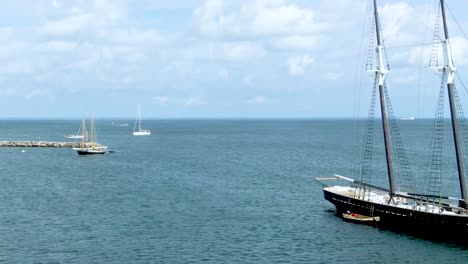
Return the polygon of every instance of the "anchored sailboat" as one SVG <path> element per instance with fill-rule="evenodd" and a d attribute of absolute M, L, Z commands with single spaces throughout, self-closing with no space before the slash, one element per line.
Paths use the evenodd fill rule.
<path fill-rule="evenodd" d="M 90 126 L 90 134 L 89 138 L 87 137 L 86 130 L 86 124 L 84 118 L 82 121 L 82 141 L 80 146 L 72 149 L 77 151 L 78 155 L 84 155 L 103 154 L 105 153 L 108 147 L 102 145 L 98 143 L 96 139 L 96 135 L 94 126 L 94 122 L 93 115 L 91 115 Z"/>
<path fill-rule="evenodd" d="M 373 218 L 378 217 L 380 224 L 386 227 L 415 232 L 419 235 L 448 239 L 468 243 L 468 200 L 465 179 L 465 172 L 463 154 L 463 149 L 468 141 L 463 138 L 463 131 L 467 131 L 467 123 L 462 115 L 461 104 L 458 99 L 454 79 L 456 69 L 453 63 L 447 26 L 444 0 L 440 0 L 440 9 L 442 16 L 444 36 L 438 36 L 441 42 L 444 54 L 444 65 L 439 69 L 442 74 L 442 81 L 432 143 L 434 150 L 431 157 L 432 164 L 428 168 L 427 177 L 437 184 L 420 193 L 413 191 L 409 188 L 405 189 L 400 184 L 403 172 L 409 170 L 409 166 L 396 125 L 385 82 L 389 69 L 384 63 L 383 58 L 384 49 L 376 0 L 374 0 L 374 13 L 376 48 L 376 68 L 372 69 L 375 79 L 369 115 L 371 121 L 374 117 L 376 100 L 380 103 L 380 112 L 382 119 L 383 138 L 385 147 L 386 167 L 388 182 L 388 187 L 382 187 L 370 184 L 371 167 L 372 163 L 368 160 L 372 155 L 372 138 L 374 122 L 368 121 L 362 152 L 362 165 L 359 172 L 360 180 L 356 180 L 336 174 L 331 177 L 315 179 L 324 184 L 323 192 L 325 199 L 334 204 L 339 215 L 344 216 L 348 212 Z M 444 96 L 447 91 L 450 110 L 451 124 L 455 153 L 456 157 L 460 190 L 460 199 L 441 194 L 442 176 L 448 176 L 441 173 L 442 145 Z M 328 180 L 340 180 L 348 184 L 338 185 L 327 185 L 323 183 Z"/>
<path fill-rule="evenodd" d="M 83 127 L 83 121 L 82 124 L 80 128 L 78 130 L 76 134 L 68 134 L 64 136 L 65 138 L 72 139 L 82 139 L 86 136 L 82 133 L 79 132 L 82 131 L 83 133 L 82 129 L 86 130 Z"/>
<path fill-rule="evenodd" d="M 146 129 L 142 129 L 141 126 L 141 107 L 139 104 L 138 109 L 138 111 L 136 121 L 134 127 L 133 135 L 136 136 L 140 136 L 151 135 L 151 131 Z M 138 130 L 135 129 L 139 128 L 138 129 Z"/>

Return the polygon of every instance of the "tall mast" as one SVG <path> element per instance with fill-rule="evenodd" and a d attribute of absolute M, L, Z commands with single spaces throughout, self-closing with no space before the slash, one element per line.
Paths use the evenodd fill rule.
<path fill-rule="evenodd" d="M 82 124 L 82 148 L 86 147 L 85 146 L 86 136 L 86 126 L 84 118 L 83 117 Z"/>
<path fill-rule="evenodd" d="M 94 126 L 93 113 L 91 113 L 90 128 L 90 133 L 91 133 L 90 137 L 90 141 L 93 142 L 94 142 Z"/>
<path fill-rule="evenodd" d="M 383 130 L 387 165 L 387 169 L 389 181 L 389 186 L 390 196 L 395 195 L 394 175 L 392 156 L 392 147 L 389 126 L 386 101 L 384 87 L 384 82 L 385 78 L 389 71 L 389 70 L 385 68 L 383 61 L 382 40 L 379 19 L 377 8 L 377 4 L 376 0 L 374 0 L 374 12 L 376 33 L 377 45 L 376 51 L 377 55 L 377 69 L 375 70 L 376 78 L 378 81 L 382 121 Z"/>
<path fill-rule="evenodd" d="M 139 103 L 138 112 L 138 117 L 139 131 L 141 131 L 141 106 Z"/>
<path fill-rule="evenodd" d="M 444 59 L 443 76 L 446 80 L 448 93 L 451 117 L 452 129 L 454 138 L 458 172 L 462 200 L 461 205 L 463 208 L 467 208 L 468 202 L 467 192 L 465 183 L 464 170 L 464 166 L 463 153 L 461 143 L 460 126 L 458 120 L 455 101 L 455 89 L 453 81 L 455 75 L 456 69 L 453 63 L 450 45 L 448 30 L 446 21 L 445 6 L 444 0 L 441 0 L 440 3 L 443 22 L 445 39 L 442 42 L 444 54 Z"/>

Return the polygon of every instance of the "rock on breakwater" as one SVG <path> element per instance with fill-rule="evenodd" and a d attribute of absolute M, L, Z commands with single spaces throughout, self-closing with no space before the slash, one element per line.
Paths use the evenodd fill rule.
<path fill-rule="evenodd" d="M 81 142 L 61 142 L 39 141 L 0 141 L 0 147 L 37 147 L 58 148 L 67 148 L 80 147 L 81 143 Z"/>

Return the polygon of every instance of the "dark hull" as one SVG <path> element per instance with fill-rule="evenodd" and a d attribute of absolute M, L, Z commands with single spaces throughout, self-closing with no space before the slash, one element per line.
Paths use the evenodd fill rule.
<path fill-rule="evenodd" d="M 464 244 L 468 244 L 468 217 L 463 215 L 452 215 L 436 214 L 424 212 L 382 204 L 374 203 L 352 198 L 324 190 L 324 198 L 336 206 L 338 215 L 341 215 L 347 211 L 368 216 L 380 216 L 379 226 L 390 230 L 403 232 L 427 239 L 433 239 Z"/>
<path fill-rule="evenodd" d="M 100 152 L 92 151 L 93 152 L 87 151 L 77 150 L 78 155 L 97 155 L 95 154 L 99 155 L 99 154 L 101 155 L 105 153 L 105 151 Z"/>

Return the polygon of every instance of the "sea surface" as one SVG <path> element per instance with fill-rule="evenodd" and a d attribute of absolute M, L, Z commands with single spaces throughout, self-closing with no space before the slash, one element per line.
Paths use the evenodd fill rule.
<path fill-rule="evenodd" d="M 323 198 L 321 185 L 312 178 L 337 174 L 353 176 L 356 167 L 355 126 L 354 120 L 337 120 L 312 119 L 308 120 L 143 120 L 143 127 L 152 130 L 152 136 L 132 137 L 133 120 L 95 120 L 99 135 L 114 153 L 95 156 L 78 156 L 72 149 L 34 148 L 0 148 L 0 262 L 11 263 L 379 263 L 468 263 L 468 251 L 466 247 L 430 241 L 373 227 L 345 222 L 335 215 L 334 207 Z M 77 133 L 81 120 L 0 120 L 0 140 L 38 140 L 65 141 L 64 135 Z M 419 161 L 427 160 L 432 121 L 400 121 L 402 137 L 407 146 L 408 154 L 418 176 L 424 167 Z M 445 182 L 457 194 L 456 178 Z M 128 127 L 116 126 L 117 123 L 129 123 Z M 447 176 L 456 177 L 452 170 Z"/>

